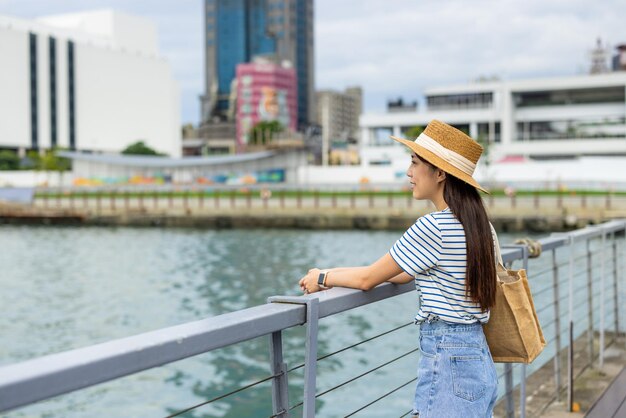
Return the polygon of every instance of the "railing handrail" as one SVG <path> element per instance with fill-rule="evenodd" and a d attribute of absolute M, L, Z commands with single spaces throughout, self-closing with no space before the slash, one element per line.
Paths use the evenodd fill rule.
<path fill-rule="evenodd" d="M 142 371 L 283 330 L 306 323 L 306 308 L 304 304 L 271 303 L 281 297 L 271 297 L 269 303 L 209 318 L 54 354 L 0 367 L 0 411 L 4 411 Z M 303 303 L 310 299 L 319 298 L 319 319 L 415 290 L 413 282 L 401 285 L 385 283 L 367 292 L 344 288 L 334 288 L 330 290 L 300 297 Z M 569 244 L 571 240 L 587 239 L 626 229 L 626 220 L 615 220 L 601 224 L 565 233 L 556 233 L 539 240 L 544 250 L 549 250 Z M 523 248 L 502 248 L 502 255 L 505 262 L 523 259 Z"/>

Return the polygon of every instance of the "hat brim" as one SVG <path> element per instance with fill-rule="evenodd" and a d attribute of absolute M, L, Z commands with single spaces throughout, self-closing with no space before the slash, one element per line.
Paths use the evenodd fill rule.
<path fill-rule="evenodd" d="M 479 190 L 487 194 L 491 193 L 479 184 L 474 178 L 446 161 L 434 153 L 412 141 L 405 139 L 391 136 L 392 139 L 408 147 L 416 154 L 433 165 L 450 174 L 456 177 Z"/>

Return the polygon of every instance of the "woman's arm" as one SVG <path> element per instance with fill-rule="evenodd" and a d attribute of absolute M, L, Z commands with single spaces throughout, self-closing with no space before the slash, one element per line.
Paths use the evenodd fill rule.
<path fill-rule="evenodd" d="M 386 281 L 396 284 L 403 284 L 411 282 L 414 280 L 414 277 L 405 272 L 402 272 L 396 276 Z"/>
<path fill-rule="evenodd" d="M 396 283 L 397 278 L 403 271 L 397 263 L 393 259 L 389 253 L 387 253 L 377 261 L 370 266 L 356 267 L 345 267 L 329 270 L 326 279 L 326 286 L 331 287 L 335 286 L 359 289 L 367 291 L 380 284 L 391 279 Z M 310 270 L 304 277 L 300 279 L 299 283 L 302 290 L 309 293 L 313 293 L 320 290 L 317 281 L 321 270 L 316 268 Z"/>

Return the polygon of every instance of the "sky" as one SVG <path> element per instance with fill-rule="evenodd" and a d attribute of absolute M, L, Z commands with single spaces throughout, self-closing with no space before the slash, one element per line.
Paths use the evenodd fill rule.
<path fill-rule="evenodd" d="M 598 37 L 613 50 L 616 44 L 626 43 L 626 0 L 315 0 L 315 60 L 317 89 L 341 89 L 357 84 L 364 89 L 364 107 L 366 112 L 384 111 L 387 100 L 402 97 L 407 101 L 421 100 L 425 88 L 467 83 L 481 76 L 495 76 L 505 80 L 538 77 L 566 76 L 587 73 L 589 66 L 589 52 L 594 46 Z M 160 52 L 170 63 L 181 90 L 181 122 L 197 124 L 200 116 L 198 96 L 204 91 L 202 0 L 0 0 L 0 14 L 27 19 L 53 14 L 110 8 L 149 19 L 157 24 Z"/>

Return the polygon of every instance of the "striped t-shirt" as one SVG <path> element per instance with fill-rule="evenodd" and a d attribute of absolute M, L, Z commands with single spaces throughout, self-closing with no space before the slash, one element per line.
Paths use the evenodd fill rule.
<path fill-rule="evenodd" d="M 466 297 L 465 287 L 466 269 L 466 242 L 463 226 L 447 207 L 444 211 L 434 212 L 419 218 L 390 249 L 390 254 L 403 270 L 415 278 L 416 287 L 420 295 L 420 307 L 415 319 L 418 323 L 428 320 L 439 319 L 447 322 L 468 324 L 477 322 L 486 323 L 489 318 L 489 312 L 481 312 L 480 306 Z"/>

